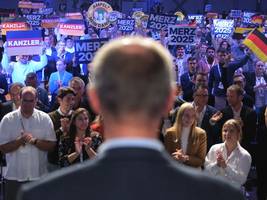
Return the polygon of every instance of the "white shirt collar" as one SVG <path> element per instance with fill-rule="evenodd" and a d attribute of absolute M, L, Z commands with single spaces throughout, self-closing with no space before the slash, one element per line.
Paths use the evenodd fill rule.
<path fill-rule="evenodd" d="M 66 114 L 68 115 L 66 115 L 60 110 L 60 106 L 57 110 L 61 116 L 69 116 L 72 114 L 73 110 L 71 110 Z"/>

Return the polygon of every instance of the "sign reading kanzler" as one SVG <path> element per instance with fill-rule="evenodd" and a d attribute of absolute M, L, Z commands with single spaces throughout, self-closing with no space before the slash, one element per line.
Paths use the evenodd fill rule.
<path fill-rule="evenodd" d="M 195 43 L 196 29 L 196 27 L 189 26 L 185 26 L 169 25 L 168 28 L 168 37 L 169 45 L 191 45 Z"/>

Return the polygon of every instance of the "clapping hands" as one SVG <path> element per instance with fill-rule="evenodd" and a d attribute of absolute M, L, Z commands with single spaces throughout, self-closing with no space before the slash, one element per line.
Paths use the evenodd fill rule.
<path fill-rule="evenodd" d="M 172 155 L 174 158 L 175 159 L 182 162 L 185 162 L 189 160 L 189 156 L 184 154 L 183 150 L 181 149 L 176 149 L 176 152 L 172 153 Z"/>
<path fill-rule="evenodd" d="M 75 146 L 75 151 L 79 154 L 80 154 L 82 150 L 82 147 L 84 144 L 85 148 L 86 149 L 90 148 L 92 141 L 93 140 L 89 137 L 82 138 L 76 137 L 74 142 Z"/>

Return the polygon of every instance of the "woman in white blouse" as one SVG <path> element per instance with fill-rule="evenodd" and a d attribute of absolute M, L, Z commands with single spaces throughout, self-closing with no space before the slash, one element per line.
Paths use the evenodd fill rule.
<path fill-rule="evenodd" d="M 222 130 L 222 137 L 225 143 L 216 144 L 212 146 L 206 157 L 205 162 L 205 170 L 209 173 L 214 176 L 219 176 L 224 178 L 231 183 L 239 187 L 240 187 L 246 182 L 247 176 L 249 172 L 251 164 L 251 157 L 249 153 L 245 149 L 240 146 L 239 142 L 241 138 L 242 134 L 242 129 L 239 121 L 234 119 L 230 119 L 224 123 Z"/>

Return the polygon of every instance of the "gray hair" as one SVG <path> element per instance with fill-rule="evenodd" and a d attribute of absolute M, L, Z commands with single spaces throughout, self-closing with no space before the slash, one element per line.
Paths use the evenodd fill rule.
<path fill-rule="evenodd" d="M 148 38 L 136 37 L 124 37 L 112 41 L 104 45 L 96 54 L 93 61 L 93 78 L 91 86 L 95 88 L 102 106 L 104 110 L 116 117 L 129 113 L 140 113 L 147 117 L 161 116 L 164 106 L 165 106 L 172 87 L 174 86 L 174 79 L 172 71 L 173 64 L 171 54 L 161 44 Z"/>

